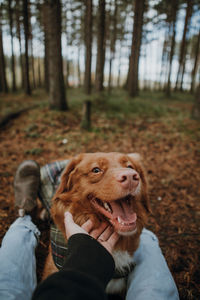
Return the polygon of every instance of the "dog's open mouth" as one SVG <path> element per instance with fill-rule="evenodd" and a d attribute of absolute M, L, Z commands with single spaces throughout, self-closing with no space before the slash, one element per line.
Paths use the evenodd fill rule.
<path fill-rule="evenodd" d="M 91 201 L 92 205 L 102 214 L 105 216 L 114 227 L 117 232 L 123 234 L 131 234 L 135 233 L 137 228 L 136 224 L 137 216 L 135 212 L 133 210 L 131 204 L 133 198 L 132 194 L 127 196 L 119 199 L 118 200 L 106 202 L 101 200 L 98 198 L 93 198 Z"/>

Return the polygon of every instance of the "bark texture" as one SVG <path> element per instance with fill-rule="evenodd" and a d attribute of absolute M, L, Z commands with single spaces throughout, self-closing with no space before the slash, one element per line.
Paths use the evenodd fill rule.
<path fill-rule="evenodd" d="M 4 55 L 3 42 L 3 37 L 2 33 L 1 20 L 0 23 L 0 92 L 8 93 L 6 92 L 8 92 L 8 88 L 6 76 L 6 68 Z M 1 11 L 0 13 L 0 19 L 1 17 Z"/>
<path fill-rule="evenodd" d="M 95 83 L 96 91 L 98 91 L 99 92 L 103 90 L 104 74 L 105 54 L 105 0 L 99 0 L 99 7 L 98 26 L 97 46 L 97 54 L 96 73 Z"/>
<path fill-rule="evenodd" d="M 25 90 L 26 94 L 30 95 L 31 93 L 30 81 L 29 68 L 29 48 L 28 44 L 29 36 L 29 17 L 28 0 L 23 0 L 23 22 L 24 28 L 25 46 L 25 69 L 24 73 L 25 83 L 24 81 Z"/>
<path fill-rule="evenodd" d="M 131 54 L 129 62 L 128 88 L 129 94 L 132 98 L 133 97 L 137 95 L 139 90 L 138 77 L 138 71 L 139 61 L 140 51 L 142 36 L 143 21 L 143 17 L 145 6 L 145 0 L 135 0 L 134 15 L 134 21 L 133 30 L 132 41 Z"/>
<path fill-rule="evenodd" d="M 86 12 L 86 16 L 85 21 L 86 19 L 85 28 L 85 44 L 86 48 L 85 65 L 85 81 L 84 83 L 86 95 L 91 93 L 91 71 L 92 53 L 92 33 L 93 15 L 92 17 L 93 5 L 92 0 L 88 0 L 84 3 L 86 3 L 86 8 L 85 6 Z"/>
<path fill-rule="evenodd" d="M 185 68 L 185 59 L 187 47 L 189 26 L 190 24 L 193 8 L 193 0 L 187 0 L 187 4 L 185 20 L 183 34 L 180 48 L 179 59 L 179 66 L 177 74 L 176 84 L 175 88 L 176 90 L 178 89 L 182 90 L 183 79 Z"/>
<path fill-rule="evenodd" d="M 67 110 L 68 108 L 66 100 L 63 72 L 62 52 L 61 47 L 61 4 L 60 0 L 47 0 L 46 3 L 47 24 L 48 46 L 48 57 L 49 79 L 49 94 L 50 108 L 60 110 Z"/>
<path fill-rule="evenodd" d="M 16 90 L 16 80 L 15 63 L 14 46 L 13 40 L 14 36 L 13 31 L 13 13 L 12 4 L 12 0 L 8 0 L 8 7 L 9 23 L 9 27 L 11 42 L 11 62 L 12 78 L 12 91 L 15 92 Z"/>

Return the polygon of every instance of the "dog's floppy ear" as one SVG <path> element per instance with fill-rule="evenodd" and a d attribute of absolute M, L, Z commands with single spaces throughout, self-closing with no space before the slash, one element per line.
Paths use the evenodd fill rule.
<path fill-rule="evenodd" d="M 81 156 L 79 154 L 79 156 L 72 159 L 66 167 L 63 173 L 62 172 L 61 180 L 60 184 L 56 192 L 56 196 L 57 195 L 67 192 L 70 188 L 70 176 L 78 164 L 81 160 Z"/>
<path fill-rule="evenodd" d="M 129 153 L 128 156 L 134 161 L 139 164 L 140 174 L 140 176 L 142 180 L 144 187 L 142 193 L 142 203 L 144 207 L 148 213 L 152 213 L 152 212 L 149 200 L 148 192 L 148 188 L 147 177 L 143 167 L 142 160 L 142 158 L 140 154 L 138 153 Z"/>
<path fill-rule="evenodd" d="M 57 225 L 60 230 L 64 233 L 65 232 L 64 221 L 64 213 L 68 208 L 71 202 L 71 196 L 67 193 L 70 189 L 71 183 L 70 185 L 71 180 L 71 176 L 75 170 L 77 166 L 82 159 L 81 155 L 78 156 L 72 159 L 66 167 L 61 177 L 61 182 L 52 200 L 52 203 L 51 214 L 54 221 Z"/>

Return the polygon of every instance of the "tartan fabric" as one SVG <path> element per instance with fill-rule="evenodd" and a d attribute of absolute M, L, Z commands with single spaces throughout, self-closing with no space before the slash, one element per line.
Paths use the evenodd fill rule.
<path fill-rule="evenodd" d="M 53 224 L 51 226 L 50 233 L 50 237 L 52 252 L 52 254 L 54 262 L 58 269 L 60 269 L 63 267 L 67 253 L 67 245 L 66 241 L 63 236 L 63 235 L 59 229 Z"/>
<path fill-rule="evenodd" d="M 41 182 L 38 194 L 40 200 L 50 216 L 51 201 L 60 182 L 62 172 L 66 166 L 69 162 L 69 160 L 64 160 L 62 161 L 58 161 L 48 164 L 44 166 L 40 169 Z M 50 233 L 50 237 L 54 262 L 58 269 L 59 269 L 63 266 L 66 255 L 67 248 L 67 244 L 62 234 L 59 229 L 54 225 L 56 224 L 51 224 Z"/>

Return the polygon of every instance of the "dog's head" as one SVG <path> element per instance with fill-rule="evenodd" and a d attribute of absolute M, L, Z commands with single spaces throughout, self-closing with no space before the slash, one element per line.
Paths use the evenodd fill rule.
<path fill-rule="evenodd" d="M 93 219 L 94 223 L 98 225 L 101 220 L 109 222 L 120 235 L 129 236 L 140 233 L 146 221 L 147 214 L 150 210 L 149 202 L 147 192 L 147 183 L 145 174 L 138 154 L 131 154 L 127 155 L 119 153 L 90 153 L 86 154 L 80 154 L 71 161 L 64 171 L 62 176 L 60 185 L 53 199 L 52 214 L 54 220 L 58 227 L 64 232 L 64 213 L 67 209 L 72 213 L 76 222 L 81 225 L 89 217 Z"/>

